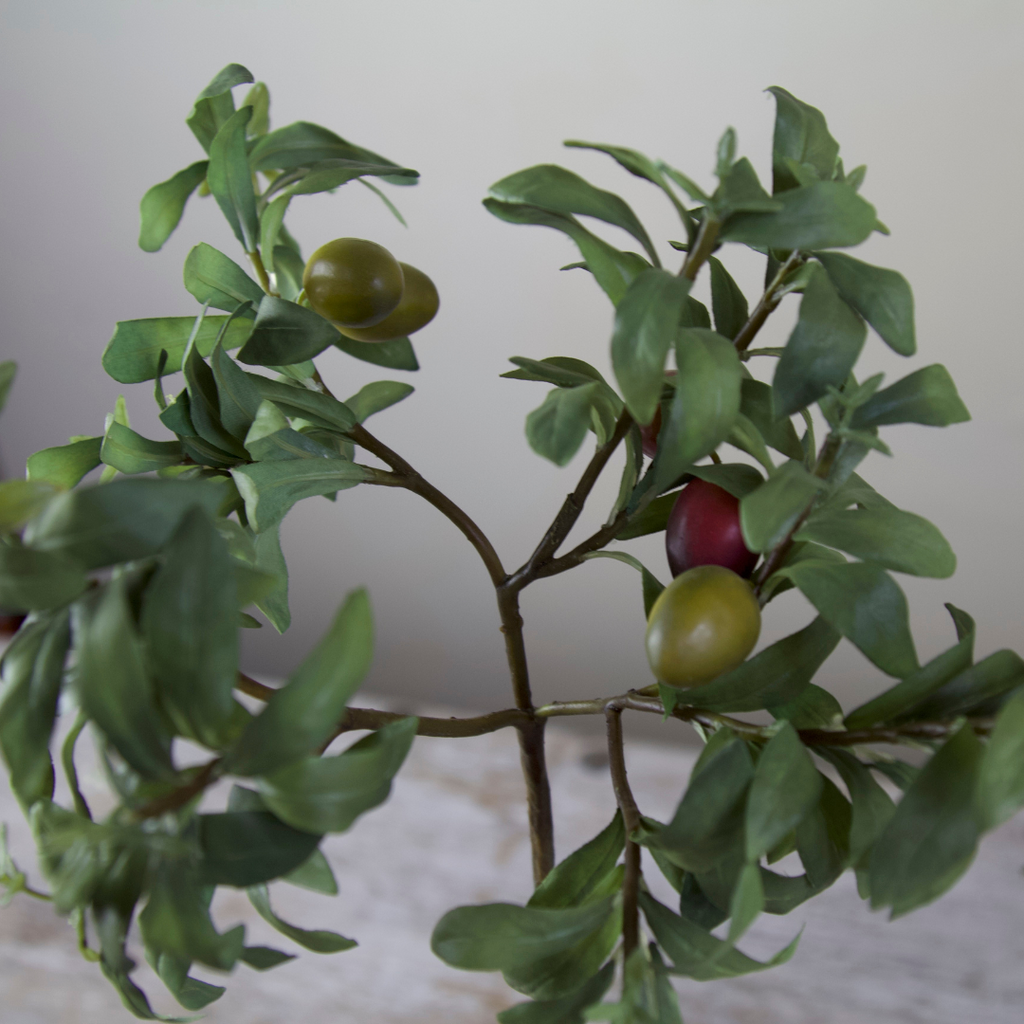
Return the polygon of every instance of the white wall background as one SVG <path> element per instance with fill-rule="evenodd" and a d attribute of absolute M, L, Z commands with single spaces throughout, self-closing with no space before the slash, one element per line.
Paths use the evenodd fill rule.
<path fill-rule="evenodd" d="M 904 362 L 871 337 L 860 366 L 895 377 L 937 360 L 949 367 L 975 419 L 948 431 L 909 426 L 885 431 L 897 458 L 872 457 L 861 472 L 895 503 L 932 518 L 959 552 L 960 570 L 948 581 L 905 580 L 921 657 L 929 658 L 954 640 L 942 601 L 951 600 L 979 618 L 978 653 L 1021 644 L 1024 415 L 1019 397 L 1024 361 L 1020 324 L 1024 6 L 1013 0 L 859 0 L 717 0 L 521 0 L 517 3 L 314 0 L 9 0 L 0 5 L 0 240 L 0 356 L 19 360 L 20 376 L 2 421 L 0 451 L 8 474 L 20 473 L 28 454 L 78 433 L 99 433 L 121 387 L 104 376 L 98 360 L 116 320 L 195 312 L 179 273 L 187 249 L 201 239 L 234 254 L 236 244 L 210 200 L 192 202 L 175 237 L 155 256 L 137 250 L 137 203 L 146 189 L 202 155 L 184 122 L 196 94 L 226 62 L 242 62 L 271 87 L 273 125 L 310 119 L 423 172 L 419 188 L 391 191 L 411 226 L 406 232 L 364 188 L 295 200 L 289 219 L 307 251 L 341 234 L 373 238 L 435 278 L 442 296 L 441 314 L 415 339 L 421 363 L 414 396 L 376 421 L 376 432 L 476 517 L 512 568 L 526 557 L 588 456 L 560 471 L 528 451 L 522 417 L 543 399 L 544 385 L 498 380 L 509 355 L 575 355 L 606 368 L 611 308 L 586 274 L 559 274 L 557 268 L 577 256 L 556 232 L 503 225 L 479 206 L 490 182 L 535 162 L 561 162 L 629 199 L 661 244 L 681 232 L 660 194 L 599 155 L 560 148 L 571 137 L 628 145 L 666 159 L 709 184 L 715 141 L 727 124 L 767 181 L 774 103 L 761 89 L 777 83 L 824 110 L 848 166 L 870 165 L 864 192 L 894 233 L 872 238 L 857 255 L 904 272 L 917 296 L 919 355 Z M 369 584 L 379 625 L 373 689 L 484 708 L 508 704 L 501 639 L 487 577 L 458 532 L 434 511 L 406 493 L 363 487 L 340 495 L 336 505 L 312 498 L 291 514 L 285 533 L 296 624 L 283 639 L 268 628 L 246 636 L 249 671 L 284 674 L 316 639 L 347 589 Z M 538 698 L 608 694 L 647 682 L 638 580 L 621 564 L 597 561 L 526 592 L 523 606 Z M 884 683 L 857 651 L 843 644 L 820 678 L 852 706 Z M 336 352 L 320 360 L 329 385 L 344 396 L 381 374 Z M 765 643 L 805 624 L 811 613 L 801 597 L 787 594 L 767 611 Z M 134 425 L 158 438 L 149 384 L 126 390 Z M 757 288 L 761 262 L 724 252 L 743 284 Z M 667 579 L 660 544 L 652 539 L 629 546 Z M 762 337 L 781 345 L 795 311 L 783 311 Z M 601 490 L 580 534 L 601 522 L 612 496 Z"/>

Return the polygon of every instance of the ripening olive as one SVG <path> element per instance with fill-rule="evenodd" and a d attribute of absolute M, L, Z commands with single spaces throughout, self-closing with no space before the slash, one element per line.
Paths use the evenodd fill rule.
<path fill-rule="evenodd" d="M 354 328 L 338 325 L 341 332 L 350 338 L 366 342 L 380 342 L 406 336 L 419 330 L 432 320 L 439 307 L 439 297 L 435 285 L 427 275 L 411 265 L 400 263 L 404 279 L 404 290 L 397 307 L 380 322 L 365 328 Z"/>
<path fill-rule="evenodd" d="M 646 650 L 652 672 L 662 682 L 679 687 L 695 686 L 709 681 L 741 664 L 752 650 L 759 636 L 761 621 L 759 604 L 749 584 L 729 569 L 715 565 L 704 565 L 689 570 L 674 579 L 661 594 L 651 610 L 646 633 Z"/>
<path fill-rule="evenodd" d="M 401 266 L 387 249 L 371 241 L 352 238 L 339 238 L 327 243 L 313 253 L 306 265 L 303 277 L 303 285 L 310 307 L 316 312 L 339 325 L 358 328 L 369 327 L 380 322 L 398 306 L 404 289 L 404 280 Z"/>
<path fill-rule="evenodd" d="M 697 566 L 713 564 L 723 566 L 743 577 L 749 576 L 760 556 L 746 547 L 742 534 L 738 499 L 719 486 L 698 478 L 685 485 L 670 512 L 665 532 L 666 552 L 673 577 Z"/>

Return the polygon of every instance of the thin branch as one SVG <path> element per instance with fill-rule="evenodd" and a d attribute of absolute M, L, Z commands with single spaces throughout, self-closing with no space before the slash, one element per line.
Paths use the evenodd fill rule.
<path fill-rule="evenodd" d="M 793 250 L 768 286 L 746 322 L 734 338 L 734 346 L 739 353 L 745 352 L 769 316 L 779 304 L 782 298 L 776 294 L 785 277 L 795 268 L 807 260 L 798 250 Z"/>
<path fill-rule="evenodd" d="M 715 249 L 719 232 L 721 228 L 721 222 L 705 213 L 695 242 L 689 251 L 678 276 L 687 278 L 692 281 L 696 279 L 699 269 Z"/>
<path fill-rule="evenodd" d="M 623 881 L 623 922 L 622 927 L 624 955 L 627 959 L 638 943 L 639 929 L 638 896 L 641 871 L 639 846 L 629 838 L 640 825 L 640 813 L 629 785 L 625 760 L 620 708 L 609 708 L 606 713 L 607 737 L 610 769 L 615 796 L 622 816 L 626 834 L 625 859 L 625 873 Z"/>
<path fill-rule="evenodd" d="M 242 692 L 260 700 L 267 701 L 276 691 L 274 688 L 266 686 L 243 673 L 239 671 L 236 683 L 236 688 Z"/>
<path fill-rule="evenodd" d="M 255 271 L 261 287 L 268 295 L 277 297 L 277 293 L 273 291 L 268 274 L 266 270 L 260 253 L 257 248 L 252 251 L 247 253 Z"/>
<path fill-rule="evenodd" d="M 151 801 L 135 811 L 135 816 L 140 819 L 159 817 L 165 813 L 179 809 L 201 793 L 209 785 L 214 781 L 224 759 L 219 757 L 204 764 L 189 783 L 172 791 L 164 796 Z"/>
<path fill-rule="evenodd" d="M 459 738 L 485 735 L 507 727 L 523 728 L 532 721 L 528 714 L 515 707 L 467 718 L 441 718 L 419 717 L 417 735 L 430 737 Z M 332 739 L 348 731 L 361 730 L 375 730 L 392 722 L 404 719 L 409 716 L 401 713 L 358 708 L 348 708 Z"/>

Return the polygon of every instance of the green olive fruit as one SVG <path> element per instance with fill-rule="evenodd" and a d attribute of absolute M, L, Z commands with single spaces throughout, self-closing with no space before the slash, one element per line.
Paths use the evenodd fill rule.
<path fill-rule="evenodd" d="M 313 253 L 306 265 L 303 276 L 303 285 L 310 307 L 322 316 L 345 327 L 365 328 L 380 322 L 398 306 L 405 288 L 402 267 L 387 249 L 371 241 L 352 238 L 339 238 L 325 244 Z"/>
<path fill-rule="evenodd" d="M 761 624 L 760 608 L 750 584 L 731 570 L 718 565 L 701 565 L 684 572 L 665 588 L 651 609 L 646 634 L 646 650 L 652 672 L 661 682 L 678 687 L 695 686 L 709 681 L 741 664 L 753 649 L 759 636 Z"/>
<path fill-rule="evenodd" d="M 400 263 L 404 278 L 405 285 L 400 302 L 394 310 L 382 320 L 371 327 L 355 328 L 339 325 L 339 330 L 348 337 L 365 342 L 380 342 L 406 336 L 419 330 L 432 320 L 439 307 L 439 297 L 435 285 L 427 275 L 411 265 Z"/>

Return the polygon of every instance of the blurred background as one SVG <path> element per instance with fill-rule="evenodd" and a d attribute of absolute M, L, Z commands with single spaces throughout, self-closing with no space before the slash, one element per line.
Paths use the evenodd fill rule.
<path fill-rule="evenodd" d="M 955 633 L 941 603 L 949 600 L 978 618 L 978 656 L 1021 643 L 1024 477 L 1024 358 L 1018 309 L 1021 269 L 1024 6 L 1013 0 L 861 0 L 857 4 L 818 0 L 523 0 L 513 5 L 468 0 L 345 2 L 337 0 L 8 0 L 0 6 L 0 193 L 0 358 L 16 358 L 21 369 L 0 426 L 0 457 L 6 475 L 21 475 L 27 455 L 78 434 L 98 434 L 122 387 L 106 377 L 98 361 L 117 320 L 197 312 L 180 279 L 184 256 L 200 240 L 243 258 L 212 200 L 193 198 L 176 233 L 158 255 L 137 249 L 138 201 L 146 190 L 202 156 L 185 122 L 195 96 L 225 63 L 241 62 L 270 87 L 272 128 L 307 119 L 422 172 L 416 189 L 386 189 L 409 223 L 405 229 L 359 185 L 293 201 L 288 222 L 307 253 L 338 235 L 372 238 L 433 277 L 443 298 L 439 316 L 414 339 L 422 370 L 382 372 L 332 351 L 317 360 L 328 383 L 342 397 L 383 376 L 411 381 L 417 393 L 373 422 L 372 429 L 478 520 L 511 570 L 526 558 L 589 457 L 590 442 L 567 469 L 557 469 L 528 450 L 522 420 L 545 397 L 545 385 L 499 379 L 510 356 L 576 355 L 607 371 L 612 308 L 586 273 L 558 273 L 577 253 L 560 233 L 499 223 L 479 205 L 490 183 L 527 165 L 556 161 L 628 199 L 671 264 L 680 227 L 663 196 L 601 155 L 561 148 L 567 137 L 624 145 L 661 157 L 710 186 L 716 140 L 728 124 L 767 183 L 774 108 L 765 86 L 779 84 L 825 112 L 847 168 L 868 164 L 864 194 L 893 232 L 871 238 L 855 255 L 904 273 L 916 293 L 919 355 L 903 361 L 871 334 L 860 363 L 861 376 L 884 370 L 888 382 L 934 361 L 949 368 L 974 419 L 945 431 L 907 425 L 883 431 L 896 457 L 871 456 L 860 472 L 895 504 L 933 519 L 960 556 L 956 577 L 941 582 L 903 578 L 922 661 L 952 644 Z M 348 589 L 369 585 L 377 619 L 377 656 L 367 687 L 413 705 L 425 701 L 485 709 L 509 704 L 502 642 L 488 578 L 463 537 L 435 511 L 405 491 L 364 487 L 298 505 L 283 529 L 295 626 L 282 638 L 269 627 L 246 633 L 245 668 L 262 676 L 285 675 L 316 640 Z M 612 694 L 647 682 L 639 578 L 622 563 L 598 560 L 526 591 L 522 606 L 537 700 Z M 884 687 L 884 679 L 855 649 L 843 643 L 818 678 L 850 708 Z M 768 606 L 762 645 L 805 625 L 813 613 L 795 591 Z M 161 439 L 150 384 L 125 390 L 134 428 Z M 753 298 L 764 275 L 761 258 L 731 246 L 719 254 Z M 617 463 L 577 529 L 583 537 L 605 519 L 617 482 Z M 624 544 L 666 582 L 668 573 L 660 538 Z M 789 299 L 758 342 L 782 345 L 795 318 L 797 299 Z"/>

